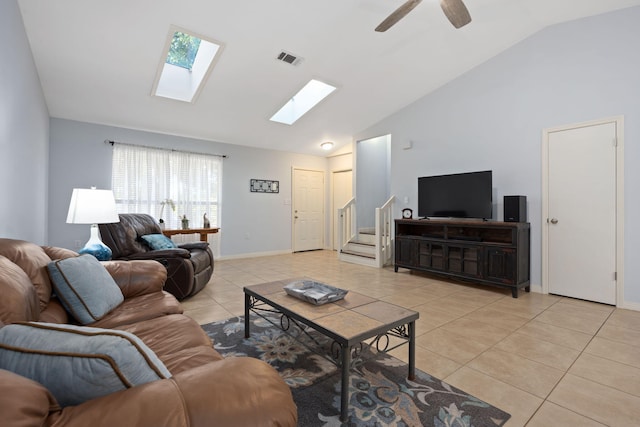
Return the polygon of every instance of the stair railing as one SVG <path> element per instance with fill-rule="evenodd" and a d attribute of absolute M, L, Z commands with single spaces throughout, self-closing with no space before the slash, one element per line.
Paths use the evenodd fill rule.
<path fill-rule="evenodd" d="M 338 229 L 338 241 L 339 243 L 338 254 L 342 253 L 350 241 L 356 237 L 356 203 L 355 198 L 351 198 L 343 207 L 338 209 L 338 218 L 339 222 Z"/>
<path fill-rule="evenodd" d="M 387 202 L 381 208 L 376 208 L 375 215 L 375 234 L 376 260 L 377 266 L 380 268 L 390 263 L 393 258 L 393 205 L 395 200 L 395 196 L 391 196 Z"/>

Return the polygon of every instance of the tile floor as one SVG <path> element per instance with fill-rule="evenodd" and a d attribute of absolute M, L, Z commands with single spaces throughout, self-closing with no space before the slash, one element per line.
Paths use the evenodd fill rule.
<path fill-rule="evenodd" d="M 213 278 L 202 292 L 182 303 L 186 313 L 202 324 L 244 314 L 242 286 L 283 279 L 303 276 L 365 294 L 418 311 L 416 351 L 417 367 L 510 413 L 512 417 L 507 423 L 507 427 L 590 426 L 640 426 L 640 313 L 573 299 L 534 293 L 522 293 L 518 299 L 513 299 L 508 290 L 486 286 L 470 285 L 440 280 L 404 269 L 395 274 L 392 268 L 379 269 L 338 262 L 336 253 L 331 251 L 315 251 L 286 255 L 217 261 Z M 406 360 L 406 348 L 396 349 L 396 357 Z"/>

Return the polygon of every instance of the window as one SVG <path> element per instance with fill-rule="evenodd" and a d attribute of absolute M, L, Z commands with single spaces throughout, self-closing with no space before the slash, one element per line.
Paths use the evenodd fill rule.
<path fill-rule="evenodd" d="M 336 87 L 320 81 L 312 79 L 298 92 L 275 114 L 271 117 L 271 121 L 279 122 L 284 124 L 291 125 L 336 89 Z"/>
<path fill-rule="evenodd" d="M 186 31 L 172 26 L 167 38 L 166 45 L 153 89 L 153 95 L 188 102 L 193 102 L 200 91 L 222 49 L 222 45 L 211 40 L 207 40 L 200 36 L 193 35 Z"/>
<path fill-rule="evenodd" d="M 159 221 L 161 214 L 167 229 L 181 229 L 181 219 L 185 214 L 191 228 L 202 228 L 204 214 L 206 213 L 212 227 L 219 227 L 222 168 L 222 158 L 218 156 L 115 143 L 114 146 L 112 168 L 112 188 L 116 201 L 116 206 L 119 213 L 148 213 Z M 216 248 L 212 247 L 215 256 L 218 252 L 216 238 Z"/>
<path fill-rule="evenodd" d="M 179 31 L 176 31 L 173 36 L 166 60 L 166 63 L 176 66 L 184 68 L 191 71 L 201 42 L 201 39 Z"/>

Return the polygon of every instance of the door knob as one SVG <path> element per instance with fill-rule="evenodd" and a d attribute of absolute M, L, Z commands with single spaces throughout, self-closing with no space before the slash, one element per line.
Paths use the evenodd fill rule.
<path fill-rule="evenodd" d="M 557 224 L 558 223 L 558 219 L 557 218 L 553 218 L 549 221 L 553 224 Z"/>

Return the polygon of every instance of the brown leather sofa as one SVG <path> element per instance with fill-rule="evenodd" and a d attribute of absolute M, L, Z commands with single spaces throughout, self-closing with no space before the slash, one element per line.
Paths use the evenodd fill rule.
<path fill-rule="evenodd" d="M 0 369 L 0 426 L 100 427 L 104 426 L 167 427 L 296 426 L 297 412 L 288 387 L 273 368 L 260 360 L 246 357 L 223 358 L 212 346 L 211 341 L 196 322 L 183 314 L 180 304 L 173 296 L 162 290 L 167 271 L 158 263 L 150 261 L 111 261 L 103 263 L 123 293 L 124 301 L 100 320 L 87 326 L 122 330 L 135 334 L 151 349 L 173 376 L 122 390 L 72 406 L 61 407 L 47 388 L 25 377 Z M 53 260 L 77 256 L 74 252 L 65 249 L 41 246 L 18 240 L 0 239 L 0 330 L 12 323 L 30 321 L 61 324 L 72 323 L 71 317 L 52 293 L 52 287 L 46 266 Z"/>
<path fill-rule="evenodd" d="M 164 289 L 180 300 L 193 295 L 203 289 L 213 274 L 214 264 L 214 258 L 207 242 L 197 242 L 178 245 L 178 248 L 153 250 L 142 240 L 142 236 L 162 233 L 159 225 L 152 216 L 145 214 L 119 214 L 120 223 L 98 224 L 102 240 L 113 252 L 112 260 L 141 260 L 145 259 L 158 261 L 166 267 L 168 275 Z"/>

